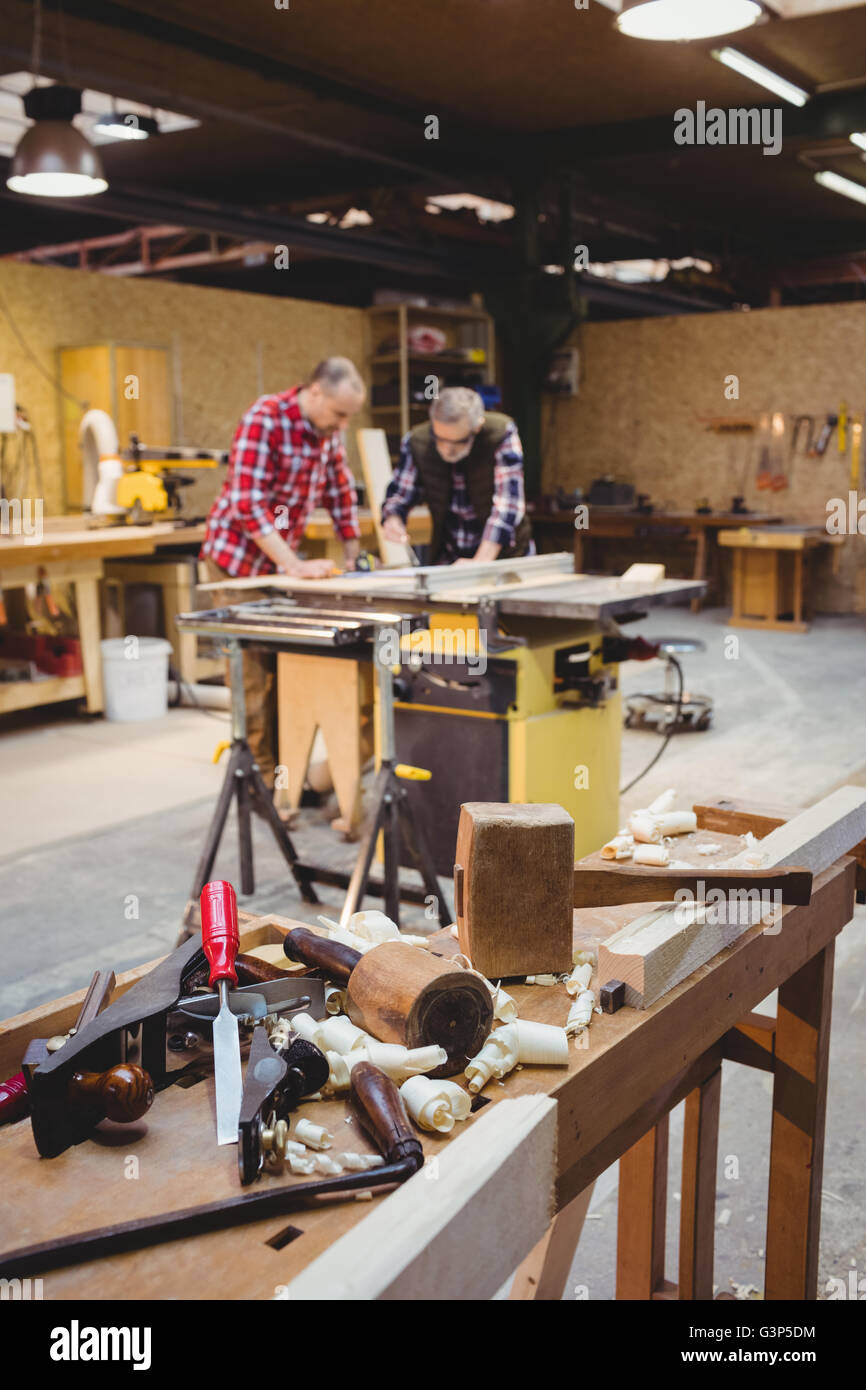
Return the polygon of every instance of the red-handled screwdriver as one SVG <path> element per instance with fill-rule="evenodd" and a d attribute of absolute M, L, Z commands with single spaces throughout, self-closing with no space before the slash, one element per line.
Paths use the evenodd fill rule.
<path fill-rule="evenodd" d="M 214 881 L 205 885 L 200 897 L 203 948 L 211 967 L 209 984 L 218 990 L 220 1007 L 213 1024 L 214 1067 L 216 1096 L 218 1145 L 236 1143 L 243 1086 L 238 1025 L 229 1005 L 229 986 L 237 984 L 235 961 L 239 945 L 239 934 L 236 896 L 232 885 L 224 881 Z"/>

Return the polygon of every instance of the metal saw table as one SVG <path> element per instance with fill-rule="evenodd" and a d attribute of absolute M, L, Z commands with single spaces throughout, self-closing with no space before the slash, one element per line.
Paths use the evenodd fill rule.
<path fill-rule="evenodd" d="M 658 606 L 687 602 L 704 591 L 701 583 L 676 579 L 647 582 L 574 574 L 572 556 L 563 553 L 476 564 L 350 573 L 322 581 L 268 575 L 203 587 L 237 591 L 238 605 L 179 617 L 178 626 L 230 635 L 286 653 L 315 655 L 325 645 L 340 654 L 328 631 L 340 620 L 394 631 L 399 642 L 400 675 L 395 687 L 395 738 L 400 761 L 433 771 L 432 781 L 408 788 L 412 811 L 431 847 L 437 873 L 451 875 L 459 806 L 464 801 L 556 802 L 566 808 L 576 823 L 576 855 L 587 853 L 617 830 L 621 723 L 617 664 L 631 655 L 632 642 L 619 628 Z M 273 597 L 243 605 L 244 590 L 270 590 Z M 369 657 L 375 654 L 369 633 L 363 640 Z M 428 634 L 419 644 L 417 628 Z"/>

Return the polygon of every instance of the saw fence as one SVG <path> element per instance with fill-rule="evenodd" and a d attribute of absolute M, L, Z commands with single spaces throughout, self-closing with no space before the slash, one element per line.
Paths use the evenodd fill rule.
<path fill-rule="evenodd" d="M 857 863 L 845 856 L 815 877 L 810 904 L 783 908 L 778 931 L 766 933 L 759 923 L 649 1007 L 594 1016 L 584 1047 L 571 1046 L 568 1068 L 526 1067 L 482 1092 L 482 1103 L 454 1138 L 421 1133 L 426 1166 L 390 1195 L 330 1202 L 327 1206 L 45 1273 L 44 1298 L 488 1299 L 519 1267 L 512 1298 L 562 1298 L 594 1180 L 620 1158 L 617 1297 L 712 1299 L 716 1148 L 723 1065 L 755 1065 L 773 1075 L 766 1246 L 766 1299 L 815 1298 L 834 941 L 852 914 Z M 4 1246 L 11 1248 L 237 1194 L 236 1157 L 213 1145 L 213 1076 L 189 1086 L 172 1085 L 136 1126 L 103 1125 L 92 1137 L 52 1160 L 39 1160 L 28 1121 L 0 1129 L 0 1169 L 5 1180 Z M 667 1279 L 664 1265 L 668 1114 L 686 1100 L 678 1286 Z M 10 1020 L 0 1027 L 0 1074 L 14 1071 L 30 1038 L 61 1032 L 73 1022 L 83 998 L 79 993 Z M 728 851 L 745 828 L 763 836 L 781 820 L 721 802 L 699 810 L 699 820 Z M 598 945 L 647 910 L 646 903 L 574 911 L 575 945 Z M 370 1149 L 340 1100 L 303 1103 L 296 1113 L 332 1128 L 339 1149 Z M 522 1018 L 562 1025 L 567 1007 L 562 989 L 511 985 Z M 241 950 L 281 938 L 297 924 L 277 916 L 242 921 Z M 750 1012 L 776 988 L 780 993 L 776 1020 Z M 680 838 L 677 853 L 697 864 L 698 835 Z M 445 930 L 433 938 L 433 949 L 446 957 L 458 946 Z M 147 964 L 118 978 L 118 991 L 126 990 L 151 967 Z M 293 1177 L 264 1175 L 262 1184 L 291 1183 Z"/>

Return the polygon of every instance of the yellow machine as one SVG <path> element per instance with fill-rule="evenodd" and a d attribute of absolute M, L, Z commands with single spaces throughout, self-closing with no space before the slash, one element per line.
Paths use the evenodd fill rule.
<path fill-rule="evenodd" d="M 400 757 L 433 773 L 420 795 L 409 787 L 413 810 L 428 839 L 438 873 L 451 873 L 459 804 L 470 801 L 557 803 L 565 807 L 575 820 L 575 854 L 581 857 L 614 835 L 618 827 L 619 771 L 622 718 L 617 666 L 611 659 L 614 649 L 597 622 L 511 616 L 503 622 L 516 645 L 490 651 L 476 614 L 454 610 L 431 614 L 430 626 L 401 636 L 402 672 L 395 685 L 395 735 Z"/>
<path fill-rule="evenodd" d="M 128 466 L 116 482 L 116 502 L 127 511 L 131 521 L 137 522 L 157 514 L 162 518 L 179 514 L 182 502 L 181 489 L 195 481 L 182 471 L 188 469 L 217 468 L 225 456 L 218 456 L 212 452 L 181 448 L 159 448 L 142 446 L 133 435 L 130 448 L 122 452 L 121 457 Z M 137 465 L 130 469 L 128 463 Z"/>

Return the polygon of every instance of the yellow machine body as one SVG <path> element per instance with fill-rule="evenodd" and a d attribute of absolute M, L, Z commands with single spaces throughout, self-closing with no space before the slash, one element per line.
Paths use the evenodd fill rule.
<path fill-rule="evenodd" d="M 488 649 L 476 615 L 457 611 L 432 614 L 430 627 L 405 634 L 400 641 L 404 665 L 394 712 L 398 756 L 432 771 L 431 783 L 412 793 L 414 812 L 421 820 L 440 873 L 450 872 L 445 856 L 452 855 L 457 826 L 450 823 L 463 801 L 555 802 L 563 806 L 575 821 L 575 854 L 580 858 L 617 833 L 622 719 L 617 665 L 604 665 L 601 655 L 602 635 L 597 624 L 526 617 L 508 619 L 508 635 L 522 639 L 517 645 L 493 652 Z"/>
<path fill-rule="evenodd" d="M 167 513 L 171 511 L 168 492 L 165 483 L 165 475 L 173 471 L 184 471 L 194 468 L 216 468 L 219 461 L 215 458 L 175 459 L 167 458 L 143 458 L 139 460 L 137 466 L 123 473 L 117 482 L 117 503 L 131 512 L 138 511 L 150 514 Z"/>

